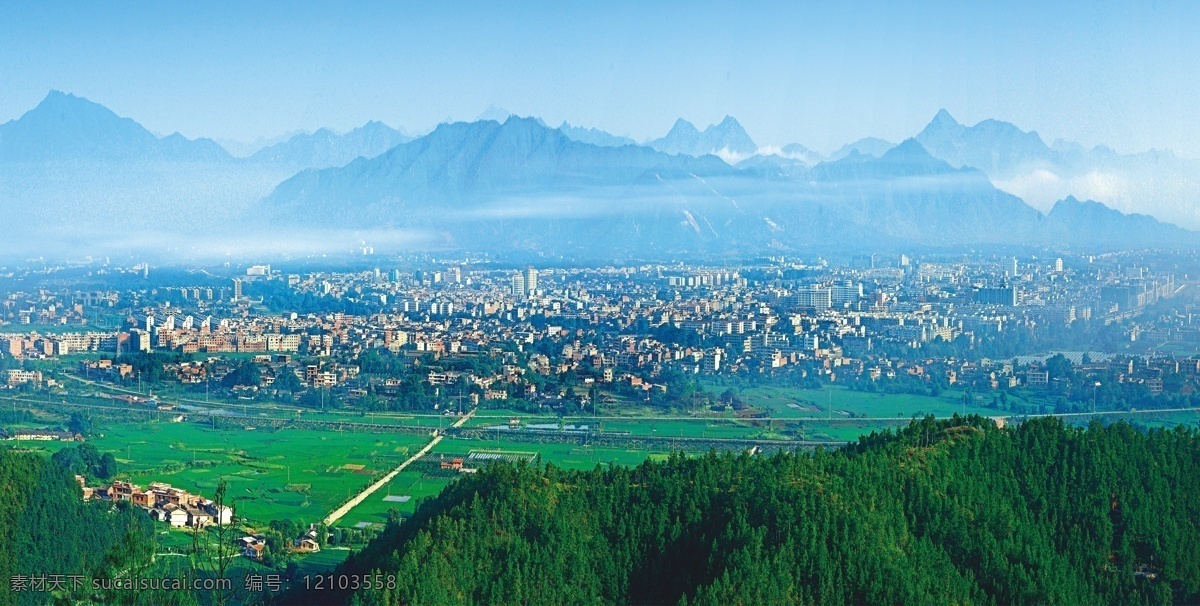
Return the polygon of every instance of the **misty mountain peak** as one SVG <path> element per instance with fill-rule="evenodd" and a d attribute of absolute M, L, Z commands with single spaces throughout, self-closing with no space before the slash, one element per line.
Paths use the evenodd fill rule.
<path fill-rule="evenodd" d="M 614 135 L 603 130 L 572 125 L 565 120 L 557 129 L 570 139 L 599 146 L 612 147 L 637 144 L 634 140 L 627 137 Z"/>
<path fill-rule="evenodd" d="M 38 105 L 24 114 L 19 120 L 26 121 L 39 121 L 51 116 L 58 120 L 104 120 L 121 121 L 122 119 L 106 107 L 82 97 L 52 89 Z M 133 124 L 132 120 L 126 119 L 128 123 Z"/>
<path fill-rule="evenodd" d="M 494 105 L 490 105 L 477 117 L 476 121 L 480 121 L 489 120 L 499 122 L 503 122 L 509 117 L 513 115 L 513 113 L 506 109 Z"/>
<path fill-rule="evenodd" d="M 695 125 L 689 121 L 682 118 L 678 118 L 668 133 L 668 137 L 675 135 L 677 136 L 686 134 L 689 135 L 699 134 L 699 131 Z"/>
<path fill-rule="evenodd" d="M 1011 123 L 992 119 L 984 120 L 972 126 L 961 125 L 944 109 L 939 111 L 932 121 L 916 136 L 916 140 L 934 157 L 958 167 L 968 166 L 980 169 L 993 176 L 1009 176 L 1014 172 L 1044 163 L 1054 154 L 1035 131 L 1025 132 Z"/>
<path fill-rule="evenodd" d="M 941 108 L 934 116 L 929 125 L 931 127 L 948 127 L 960 126 L 960 125 L 945 108 Z"/>
<path fill-rule="evenodd" d="M 68 104 L 76 100 L 80 100 L 81 98 L 69 93 L 54 89 L 51 89 L 37 107 L 50 107 L 62 104 Z"/>
<path fill-rule="evenodd" d="M 689 121 L 679 118 L 665 137 L 649 142 L 648 146 L 656 150 L 672 154 L 681 154 L 693 156 L 716 155 L 730 161 L 736 161 L 755 154 L 758 148 L 737 120 L 730 116 L 726 116 L 723 120 L 700 131 Z"/>
<path fill-rule="evenodd" d="M 909 138 L 887 151 L 882 157 L 883 159 L 894 160 L 902 159 L 909 160 L 922 160 L 928 158 L 932 158 L 923 145 L 914 138 Z"/>
<path fill-rule="evenodd" d="M 157 137 L 134 120 L 119 116 L 106 107 L 82 97 L 52 89 L 41 103 L 18 118 L 0 125 L 0 160 L 30 162 L 73 160 L 111 161 L 115 159 L 228 161 L 229 155 L 215 143 L 204 139 L 190 140 L 177 133 L 163 138 Z"/>
<path fill-rule="evenodd" d="M 720 123 L 714 126 L 709 129 L 717 132 L 722 133 L 726 136 L 732 136 L 749 140 L 750 138 L 741 124 L 734 118 L 727 115 Z"/>
<path fill-rule="evenodd" d="M 844 145 L 828 157 L 829 161 L 835 161 L 853 155 L 867 155 L 879 158 L 896 144 L 885 140 L 873 137 L 867 137 L 851 143 Z"/>
<path fill-rule="evenodd" d="M 294 170 L 342 166 L 359 157 L 371 158 L 412 139 L 381 121 L 372 120 L 343 134 L 324 127 L 312 133 L 300 133 L 285 140 L 261 149 L 251 156 L 252 161 L 266 165 Z"/>

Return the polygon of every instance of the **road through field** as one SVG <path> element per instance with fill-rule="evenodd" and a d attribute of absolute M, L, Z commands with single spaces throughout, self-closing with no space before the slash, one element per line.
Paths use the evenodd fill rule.
<path fill-rule="evenodd" d="M 324 520 L 325 526 L 331 526 L 350 511 L 379 489 L 386 485 L 408 466 L 421 458 L 431 450 L 443 439 L 444 435 L 439 432 L 433 439 L 414 455 L 402 463 L 396 468 L 368 487 L 331 513 Z M 461 426 L 475 414 L 475 410 L 472 410 L 465 415 L 458 419 L 451 427 L 457 428 Z"/>

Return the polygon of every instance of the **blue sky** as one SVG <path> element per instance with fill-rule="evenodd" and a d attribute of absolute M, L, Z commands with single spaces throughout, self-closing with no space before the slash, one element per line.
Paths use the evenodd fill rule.
<path fill-rule="evenodd" d="M 679 116 L 703 126 L 733 114 L 761 145 L 798 142 L 825 152 L 865 135 L 899 140 L 920 130 L 941 106 L 968 124 L 994 116 L 1040 132 L 1048 142 L 1062 138 L 1129 151 L 1163 148 L 1200 158 L 1200 2 L 958 3 L 723 3 L 618 2 L 476 3 L 468 2 L 238 3 L 154 4 L 0 2 L 0 121 L 15 118 L 54 88 L 88 97 L 159 132 L 245 141 L 324 126 L 344 130 L 374 119 L 418 131 L 449 119 L 472 119 L 492 104 L 555 124 L 565 120 L 643 139 L 662 135 Z"/>

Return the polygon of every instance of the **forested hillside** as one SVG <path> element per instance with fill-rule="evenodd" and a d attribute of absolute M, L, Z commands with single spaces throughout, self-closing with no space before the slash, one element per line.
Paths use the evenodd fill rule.
<path fill-rule="evenodd" d="M 840 451 L 760 456 L 725 454 L 579 472 L 540 466 L 497 464 L 454 483 L 407 522 L 394 525 L 337 572 L 396 574 L 396 589 L 349 594 L 326 591 L 287 595 L 286 600 L 372 604 L 488 603 L 657 603 L 661 604 L 814 603 L 1200 603 L 1200 436 L 1192 429 L 1141 431 L 1125 424 L 1075 428 L 1047 418 L 1000 430 L 987 420 L 974 417 L 943 422 L 920 420 L 898 433 L 874 435 Z"/>
<path fill-rule="evenodd" d="M 129 563 L 149 561 L 155 544 L 151 518 L 125 505 L 83 501 L 80 487 L 73 475 L 95 476 L 111 473 L 114 465 L 111 455 L 98 456 L 95 449 L 86 444 L 79 448 L 64 449 L 51 458 L 0 448 L 0 577 L 6 584 L 0 591 L 0 606 L 15 604 L 42 604 L 71 595 L 76 598 L 96 595 L 88 591 L 72 591 L 75 581 L 72 575 L 80 575 L 88 589 L 92 577 L 120 571 L 130 575 Z M 37 585 L 35 578 L 48 582 L 56 575 L 61 582 L 61 590 L 50 591 L 51 585 Z"/>

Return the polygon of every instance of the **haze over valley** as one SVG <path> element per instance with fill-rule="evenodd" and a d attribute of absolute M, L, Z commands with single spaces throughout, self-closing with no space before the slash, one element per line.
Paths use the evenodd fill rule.
<path fill-rule="evenodd" d="M 536 117 L 520 117 L 493 107 L 478 121 L 444 123 L 419 136 L 374 120 L 342 134 L 329 129 L 298 133 L 261 147 L 241 146 L 237 156 L 210 139 L 158 135 L 88 99 L 52 90 L 39 105 L 0 126 L 0 214 L 10 233 L 4 254 L 73 255 L 116 252 L 139 252 L 201 258 L 225 255 L 339 253 L 366 246 L 383 250 L 522 250 L 532 254 L 585 256 L 743 255 L 832 247 L 849 250 L 870 246 L 1051 245 L 1079 250 L 1194 245 L 1199 224 L 1200 164 L 1163 151 L 1124 155 L 1103 147 L 1090 149 L 1060 141 L 1048 146 L 1037 134 L 995 119 L 964 126 L 943 109 L 919 132 L 897 144 L 873 138 L 849 143 L 826 157 L 798 143 L 760 147 L 733 116 L 700 128 L 681 118 L 661 137 L 639 142 L 595 128 L 564 123 L 555 129 Z"/>

